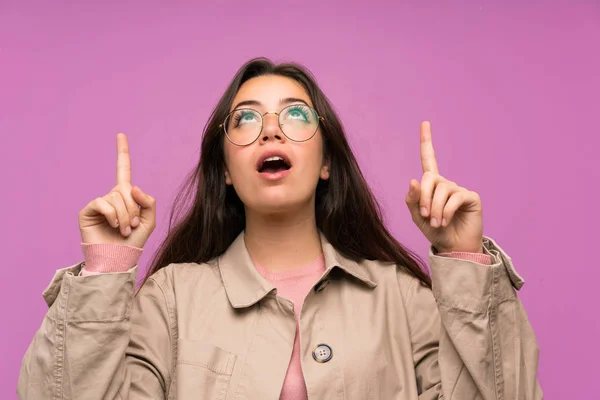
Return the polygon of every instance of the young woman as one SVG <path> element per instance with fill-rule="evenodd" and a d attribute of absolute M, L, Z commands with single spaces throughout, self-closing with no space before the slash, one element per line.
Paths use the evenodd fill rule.
<path fill-rule="evenodd" d="M 428 122 L 421 123 L 422 179 L 411 180 L 405 200 L 414 222 L 430 242 L 429 257 L 431 279 L 421 259 L 397 242 L 383 224 L 378 207 L 351 152 L 338 117 L 308 71 L 295 64 L 276 65 L 265 59 L 254 59 L 239 70 L 213 112 L 204 132 L 200 161 L 177 198 L 172 219 L 177 221 L 156 253 L 139 292 L 135 291 L 138 258 L 155 225 L 155 199 L 132 184 L 127 138 L 117 134 L 117 185 L 106 195 L 92 200 L 78 215 L 85 261 L 58 271 L 44 294 L 50 309 L 24 357 L 17 390 L 21 399 L 286 399 L 539 399 L 543 396 L 537 381 L 538 344 L 515 291 L 524 284 L 505 252 L 491 238 L 482 235 L 482 207 L 479 195 L 439 175 Z"/>

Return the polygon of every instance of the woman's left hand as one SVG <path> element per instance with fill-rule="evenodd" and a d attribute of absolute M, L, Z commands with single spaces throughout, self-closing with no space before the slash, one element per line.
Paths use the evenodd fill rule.
<path fill-rule="evenodd" d="M 482 240 L 483 236 L 482 211 L 482 204 L 479 194 L 462 187 L 440 175 L 435 157 L 431 134 L 431 127 L 429 122 L 425 121 L 421 123 L 421 157 L 423 172 L 421 182 L 415 179 L 410 181 L 406 202 L 415 223 L 438 252 L 460 252 L 483 253 Z"/>

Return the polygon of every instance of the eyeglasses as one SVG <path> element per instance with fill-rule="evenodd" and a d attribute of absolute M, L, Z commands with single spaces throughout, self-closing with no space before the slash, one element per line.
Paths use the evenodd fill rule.
<path fill-rule="evenodd" d="M 241 146 L 245 146 L 250 144 L 257 140 L 263 129 L 263 117 L 269 114 L 275 114 L 278 118 L 278 125 L 285 136 L 289 139 L 296 142 L 302 142 L 311 139 L 315 134 L 319 126 L 319 122 L 324 120 L 312 107 L 302 104 L 292 104 L 282 109 L 279 113 L 275 112 L 267 112 L 263 114 L 251 108 L 241 108 L 232 111 L 218 127 L 223 128 L 229 141 L 235 145 Z"/>

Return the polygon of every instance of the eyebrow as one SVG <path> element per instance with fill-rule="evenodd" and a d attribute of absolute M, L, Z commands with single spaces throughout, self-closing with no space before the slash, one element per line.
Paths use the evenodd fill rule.
<path fill-rule="evenodd" d="M 231 109 L 234 110 L 242 106 L 262 106 L 262 103 L 256 100 L 246 100 L 235 104 L 237 105 Z M 281 105 L 295 103 L 299 102 L 303 103 L 308 106 L 310 105 L 304 100 L 299 98 L 289 97 L 287 98 L 280 99 L 279 104 Z"/>

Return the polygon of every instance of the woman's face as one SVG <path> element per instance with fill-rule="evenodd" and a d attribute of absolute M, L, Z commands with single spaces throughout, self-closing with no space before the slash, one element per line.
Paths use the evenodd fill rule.
<path fill-rule="evenodd" d="M 236 192 L 247 208 L 262 213 L 276 213 L 294 211 L 314 204 L 315 191 L 319 179 L 329 179 L 329 168 L 323 157 L 323 138 L 319 128 L 311 139 L 303 142 L 295 142 L 287 138 L 282 132 L 276 114 L 268 114 L 263 117 L 263 128 L 257 140 L 246 146 L 236 146 L 223 135 L 226 166 L 226 183 L 233 186 Z M 307 93 L 300 84 L 289 78 L 273 75 L 251 78 L 241 86 L 233 101 L 230 111 L 241 108 L 253 108 L 261 114 L 268 112 L 279 112 L 285 107 L 291 105 L 313 105 Z M 237 119 L 234 124 L 241 127 L 245 122 L 252 123 L 254 119 L 251 115 L 241 114 L 241 119 Z M 295 112 L 289 118 L 303 118 L 301 113 Z M 245 105 L 238 106 L 241 102 L 252 102 Z M 271 157 L 282 157 L 283 161 Z"/>

